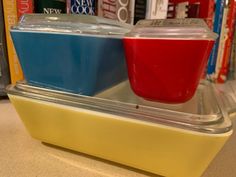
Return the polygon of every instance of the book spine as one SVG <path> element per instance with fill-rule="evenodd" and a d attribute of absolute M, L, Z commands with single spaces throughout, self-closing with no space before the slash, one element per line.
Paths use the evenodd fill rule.
<path fill-rule="evenodd" d="M 234 34 L 233 40 L 233 44 L 231 54 L 231 60 L 230 67 L 231 73 L 230 73 L 232 77 L 232 79 L 236 79 L 236 31 Z M 236 24 L 235 27 L 236 29 Z"/>
<path fill-rule="evenodd" d="M 228 34 L 227 21 L 228 12 L 229 12 L 228 4 L 225 4 L 223 17 L 221 29 L 221 34 L 219 38 L 218 55 L 217 53 L 216 65 L 215 70 L 214 77 L 212 77 L 212 80 L 217 81 L 217 80 L 219 73 L 220 69 L 222 66 L 223 57 L 225 48 L 226 41 L 228 37 L 227 34 Z"/>
<path fill-rule="evenodd" d="M 17 19 L 16 0 L 3 0 L 3 6 L 4 16 L 5 26 L 6 40 L 7 44 L 8 58 L 10 70 L 11 81 L 12 83 L 16 83 L 16 81 L 24 79 L 23 78 L 23 73 L 17 56 L 12 40 L 10 34 L 10 30 L 11 26 L 16 24 L 17 20 Z"/>
<path fill-rule="evenodd" d="M 70 4 L 70 13 L 75 14 L 80 14 L 91 15 L 95 15 L 96 13 L 95 8 L 96 10 L 96 3 L 95 5 L 96 1 L 94 0 L 71 0 L 69 4 Z M 114 0 L 110 0 L 112 1 Z"/>
<path fill-rule="evenodd" d="M 167 14 L 167 18 L 175 18 L 176 11 L 176 7 L 174 3 L 173 2 L 169 2 L 168 5 Z"/>
<path fill-rule="evenodd" d="M 169 7 L 171 4 L 176 7 L 174 8 L 175 10 L 174 15 L 169 15 L 168 18 L 200 18 L 200 6 L 204 5 L 199 3 L 201 2 L 180 1 L 180 0 L 179 1 L 175 0 L 177 1 L 172 0 L 171 2 L 170 0 Z M 168 9 L 168 13 L 170 14 L 170 9 Z"/>
<path fill-rule="evenodd" d="M 165 19 L 167 18 L 168 4 L 168 0 L 147 0 L 146 17 L 146 19 Z"/>
<path fill-rule="evenodd" d="M 139 20 L 144 19 L 145 19 L 146 15 L 146 13 L 147 1 L 145 0 L 135 0 L 134 15 L 134 24 L 136 24 Z"/>
<path fill-rule="evenodd" d="M 213 22 L 214 12 L 215 4 L 215 0 L 208 0 L 208 2 L 206 6 L 207 6 L 206 9 L 207 14 L 206 17 L 202 17 L 205 18 L 206 22 L 210 28 L 211 29 L 213 29 Z"/>
<path fill-rule="evenodd" d="M 104 0 L 98 0 L 98 16 L 110 19 L 117 20 L 117 13 L 116 15 L 117 9 L 117 1 L 115 0 L 108 1 Z"/>
<path fill-rule="evenodd" d="M 9 66 L 8 68 L 7 54 L 6 45 L 5 36 L 4 25 L 3 12 L 2 3 L 0 0 L 0 96 L 5 96 L 6 94 L 5 87 L 10 83 Z"/>
<path fill-rule="evenodd" d="M 206 22 L 211 29 L 213 28 L 213 22 L 215 6 L 215 0 L 169 0 L 169 5 L 171 4 L 177 6 L 179 2 L 180 3 L 189 3 L 188 12 L 188 18 L 201 18 L 205 19 Z M 173 19 L 173 15 L 169 15 L 171 19 L 172 17 Z M 218 1 L 220 0 L 216 0 Z"/>
<path fill-rule="evenodd" d="M 17 0 L 17 15 L 19 19 L 23 14 L 28 13 L 33 13 L 34 9 L 34 1 L 32 0 Z"/>
<path fill-rule="evenodd" d="M 175 18 L 187 18 L 188 16 L 188 10 L 189 2 L 185 1 L 187 2 L 181 2 L 177 4 L 176 5 L 176 11 Z"/>
<path fill-rule="evenodd" d="M 34 9 L 35 7 L 35 13 L 53 14 L 57 14 L 66 13 L 66 0 L 35 0 L 34 5 L 35 3 Z"/>
<path fill-rule="evenodd" d="M 201 10 L 200 6 L 200 2 L 196 2 L 198 3 L 189 4 L 188 9 L 188 13 L 187 11 L 188 18 L 200 18 L 200 8 Z"/>
<path fill-rule="evenodd" d="M 222 64 L 220 69 L 219 74 L 217 78 L 217 82 L 222 83 L 223 83 L 226 81 L 228 72 L 229 70 L 229 64 L 230 60 L 231 48 L 233 44 L 233 39 L 235 31 L 234 26 L 235 28 L 235 24 L 236 8 L 236 4 L 234 0 L 230 0 L 229 3 L 229 14 L 228 12 L 226 27 L 227 31 L 226 38 L 227 36 L 225 43 L 224 52 L 222 58 Z"/>
<path fill-rule="evenodd" d="M 135 0 L 98 0 L 98 6 L 97 4 L 98 10 L 98 16 L 106 18 L 115 20 L 126 23 L 133 24 L 134 18 L 134 5 Z"/>
<path fill-rule="evenodd" d="M 230 57 L 229 66 L 229 71 L 227 75 L 227 79 L 232 80 L 236 79 L 235 74 L 236 74 L 235 71 L 236 66 L 235 65 L 236 62 L 235 61 L 236 57 L 235 59 L 236 55 L 235 56 L 236 52 L 236 35 L 235 35 L 236 33 L 234 33 L 233 41 L 231 49 Z"/>
<path fill-rule="evenodd" d="M 217 0 L 216 2 L 216 6 L 214 18 L 214 24 L 213 31 L 219 35 L 220 37 L 221 31 L 222 21 L 223 17 L 224 7 L 224 0 Z M 219 45 L 219 38 L 217 38 L 214 45 L 212 50 L 208 61 L 207 72 L 208 78 L 211 80 L 213 76 L 214 77 L 216 62 L 217 58 L 217 54 Z"/>
<path fill-rule="evenodd" d="M 207 20 L 208 22 L 209 20 L 213 21 L 214 15 L 214 11 L 215 1 L 216 3 L 216 7 L 218 3 L 220 3 L 221 0 L 190 0 L 191 3 L 197 2 L 200 3 L 201 9 L 200 7 L 199 18 L 203 18 Z"/>
<path fill-rule="evenodd" d="M 135 8 L 135 1 L 137 0 L 129 0 L 129 21 L 128 19 L 127 23 L 134 24 L 134 20 Z"/>
<path fill-rule="evenodd" d="M 66 10 L 67 14 L 70 14 L 71 13 L 70 9 L 71 7 L 71 0 L 66 0 Z"/>

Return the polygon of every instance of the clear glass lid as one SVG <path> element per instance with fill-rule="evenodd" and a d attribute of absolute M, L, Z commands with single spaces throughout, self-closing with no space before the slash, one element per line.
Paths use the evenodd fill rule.
<path fill-rule="evenodd" d="M 67 92 L 57 91 L 45 88 L 34 87 L 25 83 L 17 83 L 16 86 L 12 85 L 7 88 L 8 94 L 12 94 L 43 101 L 55 103 L 67 106 L 71 106 L 77 108 L 81 108 L 93 111 L 116 115 L 125 118 L 135 119 L 137 120 L 165 125 L 199 132 L 215 134 L 229 132 L 232 128 L 232 124 L 228 116 L 228 112 L 222 104 L 219 104 L 222 98 L 211 83 L 207 82 L 202 82 L 199 86 L 193 98 L 188 102 L 181 104 L 166 104 L 144 100 L 143 98 L 137 96 L 132 92 L 128 81 L 126 81 L 97 95 L 92 97 L 68 93 Z"/>
<path fill-rule="evenodd" d="M 130 31 L 133 26 L 128 24 L 119 22 L 112 20 L 106 19 L 101 17 L 85 15 L 73 14 L 24 14 L 21 18 L 18 24 L 12 28 L 12 30 L 31 31 L 49 32 L 68 33 L 82 34 L 107 35 L 118 35 L 116 36 L 123 35 Z"/>
<path fill-rule="evenodd" d="M 200 39 L 215 40 L 218 36 L 218 35 L 210 30 L 207 25 L 203 19 L 191 18 L 187 18 L 185 19 L 167 19 L 145 20 L 140 20 L 131 31 L 127 34 L 126 33 L 126 37 L 148 38 L 164 38 L 173 39 L 177 38 L 184 39 Z"/>

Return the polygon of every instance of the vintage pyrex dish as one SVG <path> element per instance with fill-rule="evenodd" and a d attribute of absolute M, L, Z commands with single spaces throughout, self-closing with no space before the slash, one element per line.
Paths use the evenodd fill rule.
<path fill-rule="evenodd" d="M 167 19 L 163 20 L 140 20 L 131 31 L 131 32 L 125 35 L 124 42 L 128 70 L 128 74 L 132 89 L 136 94 L 149 100 L 154 100 L 169 103 L 181 103 L 191 99 L 196 89 L 203 74 L 212 48 L 217 35 L 211 31 L 202 19 Z"/>
<path fill-rule="evenodd" d="M 146 100 L 133 94 L 129 86 L 129 82 L 126 81 L 99 94 L 93 97 L 35 87 L 22 83 L 8 87 L 8 95 L 15 108 L 31 136 L 41 141 L 60 146 L 133 167 L 157 174 L 169 177 L 199 177 L 227 140 L 232 133 L 232 125 L 225 102 L 221 93 L 217 91 L 211 83 L 205 82 L 201 83 L 192 99 L 183 104 L 165 104 Z"/>
<path fill-rule="evenodd" d="M 131 25 L 117 22 L 99 17 L 82 15 L 56 14 L 26 14 L 21 19 L 19 23 L 11 29 L 12 38 L 26 79 L 29 84 L 87 95 L 92 95 L 124 80 L 127 78 L 125 59 L 122 38 L 124 34 L 130 31 Z"/>

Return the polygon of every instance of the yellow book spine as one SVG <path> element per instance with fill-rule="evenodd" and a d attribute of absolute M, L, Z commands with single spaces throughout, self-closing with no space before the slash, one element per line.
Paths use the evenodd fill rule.
<path fill-rule="evenodd" d="M 23 78 L 23 73 L 17 56 L 13 43 L 10 33 L 10 30 L 11 26 L 15 25 L 17 21 L 17 13 L 16 0 L 3 0 L 3 6 L 5 25 L 6 36 L 7 46 L 8 56 L 10 71 L 11 79 L 11 83 L 16 83 L 16 81 L 24 79 Z"/>

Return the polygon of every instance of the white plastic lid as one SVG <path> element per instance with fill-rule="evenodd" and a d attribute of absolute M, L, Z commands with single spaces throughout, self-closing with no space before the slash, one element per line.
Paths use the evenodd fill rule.
<path fill-rule="evenodd" d="M 96 35 L 113 35 L 117 36 L 122 35 L 130 31 L 133 26 L 128 24 L 115 21 L 95 16 L 84 15 L 74 14 L 24 14 L 17 25 L 12 28 L 12 30 L 29 31 L 51 32 L 58 33 L 68 33 Z"/>
<path fill-rule="evenodd" d="M 218 35 L 210 30 L 207 25 L 203 19 L 192 18 L 189 18 L 185 19 L 169 19 L 147 20 L 140 20 L 130 32 L 126 34 L 126 37 L 145 38 L 165 38 L 172 39 L 170 38 L 189 39 L 198 39 L 215 40 L 219 36 Z"/>

